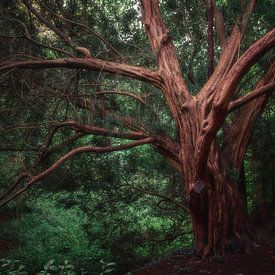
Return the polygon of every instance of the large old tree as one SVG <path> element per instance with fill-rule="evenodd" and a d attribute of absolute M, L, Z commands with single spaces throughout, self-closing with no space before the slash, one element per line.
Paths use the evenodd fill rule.
<path fill-rule="evenodd" d="M 88 15 L 87 1 L 81 1 L 83 9 L 78 22 L 69 17 L 68 6 L 72 1 L 53 1 L 47 6 L 47 1 L 21 0 L 17 12 L 8 10 L 14 17 L 6 17 L 1 19 L 14 28 L 15 32 L 2 34 L 2 38 L 12 46 L 18 40 L 30 45 L 18 50 L 12 48 L 12 56 L 8 47 L 1 47 L 8 53 L 1 57 L 0 70 L 2 74 L 3 89 L 15 90 L 20 95 L 24 91 L 42 90 L 40 97 L 50 97 L 54 95 L 60 101 L 68 102 L 76 110 L 85 111 L 89 119 L 84 120 L 77 116 L 73 119 L 64 116 L 49 122 L 47 130 L 43 132 L 44 140 L 31 167 L 26 167 L 15 182 L 1 198 L 0 204 L 4 205 L 20 194 L 52 173 L 66 161 L 81 153 L 88 152 L 104 153 L 127 149 L 149 143 L 155 150 L 166 158 L 173 167 L 181 173 L 188 200 L 187 210 L 191 216 L 195 241 L 195 250 L 198 255 L 206 256 L 216 251 L 223 251 L 234 243 L 237 248 L 250 252 L 254 233 L 249 223 L 247 210 L 243 163 L 251 135 L 253 124 L 265 106 L 267 98 L 275 87 L 275 64 L 271 54 L 272 49 L 275 45 L 275 29 L 271 30 L 250 45 L 243 44 L 245 33 L 249 25 L 249 20 L 256 6 L 256 0 L 240 1 L 238 11 L 233 13 L 227 25 L 224 16 L 226 10 L 212 0 L 201 1 L 200 6 L 205 10 L 205 41 L 208 48 L 205 52 L 208 74 L 206 82 L 199 90 L 191 93 L 187 84 L 190 80 L 190 65 L 184 72 L 174 46 L 172 33 L 164 23 L 157 0 L 141 0 L 138 6 L 133 3 L 134 9 L 141 11 L 142 25 L 149 41 L 156 64 L 144 64 L 147 68 L 139 66 L 137 61 L 131 62 L 122 54 L 105 38 L 94 30 Z M 119 113 L 117 97 L 125 97 L 130 98 L 145 109 L 150 108 L 147 99 L 151 94 L 132 91 L 106 90 L 99 81 L 103 75 L 133 79 L 154 86 L 164 95 L 166 104 L 176 125 L 176 133 L 173 138 L 166 130 L 155 131 L 132 116 Z M 115 138 L 133 141 L 119 143 L 115 145 L 110 142 L 104 146 L 96 146 L 88 145 L 74 148 L 59 157 L 52 163 L 41 164 L 50 154 L 56 154 L 64 146 L 88 135 L 96 135 L 108 137 L 111 141 Z M 266 56 L 264 71 L 251 90 L 243 95 L 239 85 L 252 67 Z M 109 53 L 110 58 L 104 59 L 99 53 L 98 58 L 79 37 L 76 30 L 81 28 L 91 34 L 104 45 L 103 49 Z M 52 146 L 52 141 L 61 129 L 70 129 L 75 133 L 58 145 Z M 74 74 L 68 80 L 67 86 L 60 90 L 57 76 L 66 69 Z M 98 72 L 96 76 L 97 80 L 94 84 L 87 83 L 85 73 Z M 93 85 L 99 87 L 92 96 L 84 90 L 85 85 Z M 193 43 L 187 24 L 185 26 L 187 42 Z M 112 124 L 103 124 L 99 121 L 112 117 Z M 55 78 L 55 86 L 42 79 Z M 50 32 L 49 42 L 40 35 Z M 152 118 L 158 121 L 157 112 L 153 112 Z M 191 59 L 197 55 L 195 46 Z M 25 124 L 21 128 L 30 128 L 34 126 Z M 34 80 L 30 71 L 35 74 Z M 182 5 L 187 2 L 179 1 Z"/>

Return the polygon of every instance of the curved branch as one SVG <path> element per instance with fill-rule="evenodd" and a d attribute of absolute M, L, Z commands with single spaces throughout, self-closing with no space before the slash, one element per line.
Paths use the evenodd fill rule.
<path fill-rule="evenodd" d="M 114 94 L 123 96 L 127 96 L 132 98 L 139 102 L 148 108 L 155 116 L 159 121 L 159 117 L 156 111 L 150 106 L 149 105 L 144 98 L 145 98 L 149 95 L 148 94 L 144 94 L 140 96 L 136 94 L 128 92 L 116 91 L 116 90 L 114 91 L 104 91 L 96 92 L 93 96 L 109 94 Z"/>
<path fill-rule="evenodd" d="M 234 62 L 240 46 L 241 38 L 241 33 L 238 27 L 234 27 L 230 36 L 223 50 L 219 59 L 219 61 L 213 73 L 209 79 L 204 85 L 196 97 L 200 101 L 207 99 L 207 101 L 213 100 L 213 96 L 217 90 L 219 90 L 221 83 L 221 81 L 228 72 L 232 66 Z"/>
<path fill-rule="evenodd" d="M 49 144 L 47 147 L 45 143 L 44 145 L 40 151 L 40 153 L 34 163 L 33 167 L 35 167 L 40 163 L 46 159 L 50 154 L 59 150 L 72 143 L 78 139 L 88 134 L 78 133 L 68 138 L 61 143 L 49 148 Z"/>
<path fill-rule="evenodd" d="M 177 142 L 174 141 L 170 138 L 166 136 L 157 136 L 159 142 L 158 143 L 154 145 L 154 147 L 177 171 L 181 173 L 182 172 L 182 168 L 179 156 L 180 146 Z"/>
<path fill-rule="evenodd" d="M 0 71 L 23 68 L 24 69 L 54 68 L 71 68 L 84 69 L 111 73 L 115 73 L 142 81 L 150 83 L 158 87 L 162 87 L 162 80 L 159 74 L 144 68 L 125 64 L 104 61 L 96 58 L 64 58 L 60 59 L 35 61 L 32 60 L 28 61 L 21 61 L 9 63 L 5 62 L 5 63 L 0 64 Z"/>
<path fill-rule="evenodd" d="M 230 103 L 228 109 L 228 113 L 229 113 L 237 109 L 250 102 L 254 99 L 257 98 L 271 90 L 275 91 L 274 90 L 275 86 L 275 81 L 256 89 L 250 93 L 238 99 L 231 102 Z"/>
<path fill-rule="evenodd" d="M 76 155 L 86 152 L 103 153 L 125 150 L 141 145 L 154 143 L 156 141 L 154 137 L 149 137 L 142 139 L 126 144 L 115 146 L 102 147 L 88 146 L 79 147 L 72 150 L 60 158 L 51 166 L 47 169 L 43 171 L 35 176 L 31 177 L 30 180 L 25 187 L 24 187 L 15 193 L 8 197 L 3 199 L 0 203 L 0 207 L 4 206 L 5 205 L 13 199 L 21 194 L 38 182 L 53 172 L 58 168 L 65 162 L 70 159 L 71 159 Z"/>

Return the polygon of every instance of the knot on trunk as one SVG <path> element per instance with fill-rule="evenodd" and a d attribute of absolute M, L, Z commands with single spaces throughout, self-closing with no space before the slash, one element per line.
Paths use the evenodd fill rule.
<path fill-rule="evenodd" d="M 200 194 L 204 189 L 206 185 L 205 182 L 201 181 L 203 180 L 200 180 L 196 181 L 191 190 L 192 192 L 192 190 L 198 194 Z"/>

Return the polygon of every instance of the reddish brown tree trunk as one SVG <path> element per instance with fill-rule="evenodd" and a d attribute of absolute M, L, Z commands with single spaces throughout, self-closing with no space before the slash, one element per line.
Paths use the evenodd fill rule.
<path fill-rule="evenodd" d="M 229 166 L 224 161 L 223 165 L 215 152 L 216 157 L 209 164 L 204 178 L 197 182 L 193 189 L 189 191 L 189 204 L 192 220 L 195 243 L 195 250 L 196 254 L 204 257 L 213 254 L 221 254 L 225 251 L 242 251 L 250 252 L 251 239 L 247 212 L 246 209 L 246 203 L 243 196 L 238 176 L 230 178 L 230 171 Z"/>
<path fill-rule="evenodd" d="M 195 250 L 196 254 L 203 257 L 217 253 L 224 253 L 224 251 L 245 251 L 249 253 L 251 249 L 251 237 L 245 198 L 242 182 L 241 171 L 243 158 L 239 158 L 237 163 L 232 164 L 229 157 L 225 154 L 229 152 L 225 150 L 214 141 L 210 147 L 207 162 L 203 169 L 196 165 L 195 157 L 195 144 L 199 142 L 201 133 L 198 129 L 198 125 L 202 124 L 202 116 L 198 115 L 201 111 L 197 109 L 199 105 L 194 102 L 186 107 L 190 116 L 190 120 L 183 120 L 188 123 L 182 125 L 182 129 L 188 129 L 188 131 L 182 131 L 180 137 L 182 141 L 181 153 L 182 171 L 184 179 L 185 189 L 188 194 L 190 212 L 192 221 L 195 244 Z M 195 116 L 198 121 L 194 121 Z M 196 117 L 193 113 L 196 112 Z"/>

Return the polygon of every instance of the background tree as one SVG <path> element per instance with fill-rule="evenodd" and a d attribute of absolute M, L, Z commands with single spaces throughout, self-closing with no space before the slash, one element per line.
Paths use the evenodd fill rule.
<path fill-rule="evenodd" d="M 243 164 L 245 155 L 250 139 L 253 124 L 265 106 L 269 91 L 274 90 L 274 64 L 271 50 L 275 44 L 275 31 L 269 25 L 254 18 L 254 27 L 249 29 L 248 23 L 257 1 L 241 1 L 232 5 L 216 1 L 196 2 L 198 24 L 191 24 L 191 16 L 195 10 L 188 1 L 179 1 L 175 8 L 169 0 L 161 6 L 167 15 L 182 19 L 184 32 L 172 26 L 170 32 L 164 23 L 156 0 L 140 1 L 142 19 L 138 13 L 138 6 L 126 1 L 116 4 L 108 3 L 99 7 L 97 2 L 86 2 L 70 1 L 66 4 L 61 1 L 47 2 L 22 0 L 15 10 L 12 2 L 4 2 L 3 7 L 10 17 L 3 19 L 14 28 L 12 34 L 2 36 L 10 41 L 9 48 L 2 44 L 4 54 L 1 63 L 0 70 L 5 72 L 2 81 L 8 92 L 13 91 L 17 98 L 32 106 L 28 109 L 21 105 L 11 109 L 16 118 L 25 118 L 11 127 L 3 127 L 7 137 L 12 128 L 23 133 L 21 149 L 37 152 L 36 159 L 19 160 L 23 169 L 17 180 L 2 197 L 2 206 L 56 170 L 66 161 L 83 152 L 104 153 L 132 148 L 140 145 L 149 144 L 169 161 L 174 168 L 182 174 L 187 198 L 185 203 L 178 203 L 180 207 L 191 214 L 196 250 L 196 254 L 205 256 L 229 248 L 232 241 L 237 242 L 240 250 L 244 248 L 249 253 L 254 234 L 248 220 Z M 120 51 L 104 38 L 104 30 L 109 28 L 117 39 Z M 94 146 L 89 145 L 91 135 L 103 136 L 107 138 Z M 147 45 L 142 29 L 142 20 L 153 54 L 143 50 Z M 72 148 L 66 153 L 63 149 L 81 139 L 86 145 Z M 99 26 L 90 9 L 96 10 L 105 20 Z M 251 39 L 258 27 L 262 36 L 252 43 Z M 9 114 L 10 96 L 3 100 L 6 107 L 4 114 Z M 19 38 L 25 41 L 14 52 L 13 45 Z M 200 68 L 208 68 L 208 80 L 200 72 Z M 207 36 L 207 40 L 198 46 L 196 42 Z M 214 48 L 214 30 L 217 42 Z M 251 34 L 244 40 L 246 31 Z M 139 106 L 134 108 L 132 102 L 136 102 Z M 177 57 L 175 46 L 180 50 Z M 133 140 L 124 144 L 124 139 Z M 128 13 L 121 12 L 123 7 Z M 203 15 L 208 10 L 208 17 Z M 182 77 L 182 70 L 187 77 Z M 32 148 L 25 146 L 32 143 Z M 142 81 L 137 82 L 127 78 Z M 245 77 L 253 75 L 251 79 Z"/>

